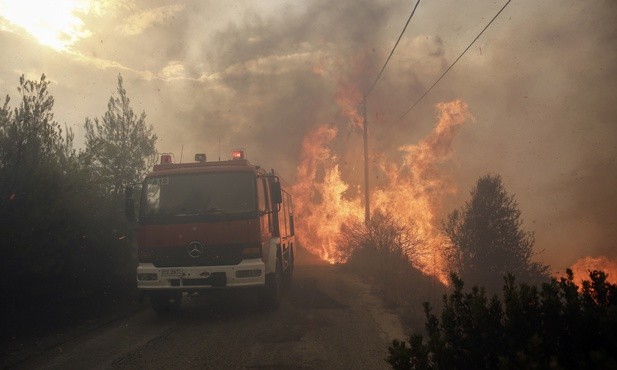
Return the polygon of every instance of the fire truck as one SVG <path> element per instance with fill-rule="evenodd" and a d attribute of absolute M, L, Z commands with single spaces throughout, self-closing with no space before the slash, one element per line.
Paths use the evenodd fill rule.
<path fill-rule="evenodd" d="M 162 155 L 160 161 L 146 177 L 141 186 L 138 211 L 136 211 L 133 187 L 126 188 L 126 211 L 128 219 L 137 222 L 137 288 L 148 296 L 153 309 L 158 313 L 169 313 L 179 309 L 184 293 L 202 293 L 210 290 L 252 288 L 267 307 L 276 308 L 280 301 L 282 287 L 291 283 L 294 267 L 295 246 L 294 239 L 294 222 L 292 198 L 285 183 L 273 170 L 268 171 L 247 161 L 244 150 L 233 150 L 229 160 L 207 162 L 205 154 L 196 154 L 194 163 L 174 163 L 172 155 Z"/>

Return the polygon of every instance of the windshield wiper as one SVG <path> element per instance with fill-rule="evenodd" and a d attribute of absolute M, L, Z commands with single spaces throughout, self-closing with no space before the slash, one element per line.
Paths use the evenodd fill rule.
<path fill-rule="evenodd" d="M 192 210 L 188 212 L 178 213 L 174 214 L 174 216 L 186 217 L 187 216 L 195 216 L 211 214 L 225 214 L 229 213 L 225 210 L 217 207 L 209 207 L 211 208 L 204 209 L 200 209 Z"/>
<path fill-rule="evenodd" d="M 203 213 L 210 214 L 226 214 L 228 213 L 227 210 L 222 209 L 217 207 L 210 207 Z"/>

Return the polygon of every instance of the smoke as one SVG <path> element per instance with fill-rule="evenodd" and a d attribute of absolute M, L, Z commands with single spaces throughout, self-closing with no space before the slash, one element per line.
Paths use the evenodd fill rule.
<path fill-rule="evenodd" d="M 195 152 L 206 152 L 209 158 L 227 158 L 230 148 L 245 147 L 250 161 L 276 169 L 290 182 L 294 182 L 304 137 L 325 124 L 338 131 L 330 146 L 337 158 L 341 178 L 350 185 L 346 196 L 356 196 L 361 182 L 362 140 L 357 118 L 340 107 L 359 105 L 398 36 L 414 4 L 404 1 L 314 1 L 306 2 L 200 1 L 177 6 L 166 0 L 108 1 L 81 17 L 90 36 L 77 42 L 70 52 L 60 53 L 42 48 L 20 31 L 0 32 L 0 51 L 4 57 L 0 70 L 1 93 L 15 96 L 15 86 L 21 72 L 34 79 L 44 73 L 55 82 L 51 92 L 56 98 L 56 118 L 74 129 L 79 143 L 84 118 L 102 115 L 120 72 L 135 111 L 145 110 L 160 139 L 158 150 L 191 159 Z M 436 221 L 462 205 L 475 181 L 487 173 L 501 174 L 507 190 L 517 197 L 527 229 L 536 231 L 537 258 L 559 270 L 584 256 L 604 255 L 616 260 L 617 154 L 617 95 L 614 90 L 617 85 L 617 3 L 606 0 L 583 2 L 573 0 L 533 2 L 513 1 L 484 35 L 420 104 L 400 120 L 401 115 L 425 91 L 469 43 L 503 4 L 476 0 L 462 2 L 440 1 L 422 2 L 394 55 L 367 102 L 373 184 L 380 185 L 379 159 L 401 156 L 397 148 L 417 144 L 433 130 L 435 104 L 462 98 L 476 122 L 461 128 L 452 144 L 452 154 L 446 166 L 455 191 L 444 194 Z M 119 26 L 135 19 L 131 27 Z"/>
<path fill-rule="evenodd" d="M 191 100 L 185 101 L 185 94 L 176 95 L 182 100 L 173 105 L 182 107 L 176 120 L 183 124 L 174 128 L 175 136 L 185 137 L 189 146 L 201 145 L 211 153 L 220 146 L 225 149 L 221 155 L 225 159 L 229 147 L 246 147 L 250 160 L 276 167 L 289 179 L 294 177 L 302 138 L 319 123 L 331 121 L 337 114 L 335 93 L 341 83 L 368 85 L 369 75 L 358 76 L 358 70 L 374 70 L 376 61 L 382 56 L 368 49 L 379 42 L 380 32 L 364 32 L 365 29 L 378 30 L 384 27 L 394 10 L 383 4 L 367 1 L 358 3 L 317 1 L 309 3 L 305 9 L 282 8 L 280 13 L 265 17 L 256 12 L 246 11 L 234 22 L 207 33 L 209 38 L 198 40 L 204 47 L 196 46 L 192 40 L 187 40 L 179 54 L 190 54 L 190 60 L 207 61 L 206 74 L 197 76 L 199 83 L 188 80 L 178 83 L 191 92 Z M 207 30 L 207 24 L 199 23 L 196 19 L 203 19 L 205 10 L 188 15 L 188 24 Z M 199 34 L 195 30 L 180 33 Z M 337 122 L 344 126 L 349 126 L 347 122 Z"/>

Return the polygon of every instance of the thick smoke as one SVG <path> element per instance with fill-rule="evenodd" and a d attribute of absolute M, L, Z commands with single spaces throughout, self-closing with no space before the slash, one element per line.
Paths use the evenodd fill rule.
<path fill-rule="evenodd" d="M 357 191 L 362 175 L 361 132 L 356 121 L 340 109 L 340 91 L 367 91 L 388 54 L 414 4 L 404 1 L 312 1 L 308 2 L 198 1 L 179 5 L 165 0 L 102 1 L 98 9 L 82 16 L 90 34 L 65 54 L 46 50 L 18 32 L 0 32 L 3 62 L 0 68 L 1 93 L 15 95 L 14 87 L 21 72 L 34 79 L 44 72 L 56 84 L 51 88 L 56 100 L 56 118 L 74 128 L 79 143 L 83 118 L 102 115 L 120 72 L 135 110 L 145 110 L 160 139 L 159 151 L 175 153 L 176 159 L 190 160 L 195 152 L 206 152 L 209 158 L 227 158 L 230 148 L 245 147 L 251 161 L 279 170 L 290 183 L 294 181 L 303 138 L 322 123 L 337 127 L 336 149 L 342 177 Z M 507 190 L 517 196 L 527 229 L 536 231 L 537 258 L 559 270 L 584 256 L 604 255 L 617 259 L 615 213 L 617 206 L 617 42 L 617 3 L 608 0 L 589 2 L 552 0 L 539 2 L 513 1 L 491 27 L 424 100 L 401 120 L 401 114 L 434 82 L 503 4 L 474 0 L 422 2 L 394 56 L 367 101 L 374 184 L 379 184 L 378 160 L 383 156 L 395 159 L 400 146 L 416 144 L 433 129 L 435 104 L 462 98 L 476 122 L 461 129 L 454 143 L 453 161 L 445 165 L 459 191 L 445 200 L 443 214 L 462 205 L 477 178 L 488 173 L 502 175 Z M 344 95 L 360 104 L 362 95 Z"/>

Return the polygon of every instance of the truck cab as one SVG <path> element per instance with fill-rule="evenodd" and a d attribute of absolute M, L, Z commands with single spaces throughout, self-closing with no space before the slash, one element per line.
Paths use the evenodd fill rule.
<path fill-rule="evenodd" d="M 269 172 L 245 159 L 244 152 L 234 151 L 229 161 L 206 162 L 205 155 L 196 155 L 196 162 L 175 164 L 169 156 L 161 158 L 161 163 L 154 166 L 153 171 L 147 174 L 142 185 L 137 216 L 137 242 L 138 248 L 137 287 L 149 297 L 153 308 L 161 314 L 179 309 L 183 293 L 201 292 L 214 289 L 258 289 L 265 305 L 272 308 L 277 307 L 281 297 L 281 286 L 291 282 L 294 268 L 295 245 L 292 197 L 283 181 L 273 170 Z M 132 193 L 127 190 L 127 215 L 131 218 Z"/>

